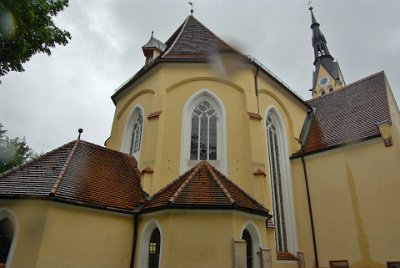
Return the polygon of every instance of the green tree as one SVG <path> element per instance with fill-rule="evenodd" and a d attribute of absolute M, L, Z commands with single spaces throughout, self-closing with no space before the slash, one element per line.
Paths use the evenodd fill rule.
<path fill-rule="evenodd" d="M 22 140 L 19 137 L 11 139 L 5 135 L 6 131 L 2 129 L 3 127 L 0 123 L 0 173 L 1 173 L 13 167 L 20 165 L 31 158 L 35 156 L 33 151 L 27 144 L 25 140 L 25 136 Z"/>
<path fill-rule="evenodd" d="M 57 28 L 53 21 L 53 17 L 68 6 L 68 0 L 0 0 L 0 76 L 3 76 L 10 71 L 16 71 L 20 72 L 24 71 L 22 64 L 26 62 L 35 54 L 40 52 L 51 55 L 50 48 L 55 47 L 56 44 L 66 45 L 71 37 L 70 32 Z"/>

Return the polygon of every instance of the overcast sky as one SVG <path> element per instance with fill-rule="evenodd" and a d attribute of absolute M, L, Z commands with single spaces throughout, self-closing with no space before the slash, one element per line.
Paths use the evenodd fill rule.
<path fill-rule="evenodd" d="M 114 108 L 110 97 L 117 88 L 142 67 L 145 60 L 140 47 L 149 40 L 152 29 L 158 39 L 165 42 L 189 15 L 190 6 L 186 0 L 159 1 L 107 0 L 70 0 L 70 6 L 56 17 L 56 25 L 71 32 L 72 39 L 67 46 L 57 46 L 50 57 L 43 54 L 34 55 L 24 66 L 27 71 L 20 73 L 12 72 L 1 78 L 0 93 L 0 123 L 4 125 L 9 137 L 25 137 L 29 145 L 37 152 L 46 152 L 78 137 L 77 129 L 83 127 L 83 139 L 102 145 L 110 134 Z M 306 0 L 200 0 L 191 0 L 194 4 L 194 16 L 217 35 L 229 43 L 239 44 L 242 51 L 255 57 L 305 99 L 309 100 L 313 67 L 313 52 L 311 44 L 311 19 Z M 314 13 L 327 40 L 329 49 L 334 58 L 338 60 L 347 85 L 374 73 L 384 70 L 398 103 L 400 99 L 400 0 L 339 0 L 331 1 L 313 0 Z"/>

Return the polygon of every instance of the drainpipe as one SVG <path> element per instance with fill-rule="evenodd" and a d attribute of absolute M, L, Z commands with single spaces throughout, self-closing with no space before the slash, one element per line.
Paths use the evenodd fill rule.
<path fill-rule="evenodd" d="M 131 258 L 130 268 L 134 268 L 135 259 L 135 255 L 137 242 L 137 238 L 138 222 L 138 213 L 134 213 L 134 227 L 132 247 Z"/>
<path fill-rule="evenodd" d="M 311 224 L 312 236 L 314 253 L 315 263 L 316 267 L 319 267 L 318 255 L 316 241 L 315 233 L 315 229 L 314 225 L 312 209 L 311 202 L 309 187 L 308 180 L 307 170 L 305 162 L 304 157 L 301 157 L 302 161 L 303 168 L 305 180 L 307 195 L 308 206 L 310 219 Z"/>
<path fill-rule="evenodd" d="M 260 67 L 257 65 L 256 73 L 255 74 L 254 78 L 255 88 L 255 92 L 257 100 L 257 112 L 259 115 L 259 103 L 258 88 L 258 83 L 257 78 L 259 71 Z"/>

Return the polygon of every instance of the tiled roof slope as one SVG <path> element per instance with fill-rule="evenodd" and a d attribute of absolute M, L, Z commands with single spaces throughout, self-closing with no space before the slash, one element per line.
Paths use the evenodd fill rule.
<path fill-rule="evenodd" d="M 140 78 L 144 74 L 161 62 L 207 62 L 210 60 L 210 56 L 219 51 L 228 52 L 237 52 L 213 33 L 196 19 L 192 16 L 188 16 L 181 26 L 177 29 L 167 41 L 166 46 L 161 55 L 142 67 L 138 72 L 123 85 L 113 94 L 112 98 L 115 104 L 115 97 L 126 88 L 126 86 Z"/>
<path fill-rule="evenodd" d="M 198 164 L 158 192 L 147 202 L 143 208 L 142 212 L 148 212 L 166 209 L 234 209 L 264 216 L 271 217 L 268 210 L 247 194 L 207 162 L 203 161 Z"/>
<path fill-rule="evenodd" d="M 166 43 L 167 47 L 166 52 L 161 57 L 161 61 L 198 61 L 202 62 L 209 61 L 212 55 L 218 52 L 237 52 L 213 33 L 196 19 L 192 16 L 188 16 L 186 20 L 170 38 Z"/>
<path fill-rule="evenodd" d="M 341 145 L 347 144 L 379 136 L 380 134 L 376 124 L 390 119 L 389 107 L 385 82 L 385 76 L 384 72 L 379 72 L 349 85 L 339 90 L 317 98 L 308 101 L 308 104 L 316 108 L 315 114 L 312 122 L 304 145 L 301 151 L 293 155 L 293 157 L 310 154 L 326 150 L 335 148 Z"/>
<path fill-rule="evenodd" d="M 80 140 L 76 140 L 58 148 L 26 164 L 0 174 L 0 198 L 48 198 L 60 201 L 107 209 L 130 211 L 146 201 L 145 194 L 140 186 L 140 173 L 137 168 L 136 160 L 128 155 Z"/>
<path fill-rule="evenodd" d="M 116 97 L 126 89 L 131 84 L 139 79 L 145 74 L 160 63 L 167 62 L 179 62 L 183 63 L 188 62 L 209 62 L 212 60 L 216 53 L 230 53 L 240 59 L 253 65 L 258 68 L 274 80 L 284 88 L 303 105 L 310 108 L 304 100 L 295 93 L 275 75 L 271 71 L 267 69 L 253 57 L 246 56 L 241 53 L 230 46 L 211 31 L 194 17 L 190 15 L 185 20 L 166 42 L 166 47 L 160 55 L 145 65 L 134 75 L 119 88 L 116 91 L 111 97 L 115 105 L 116 103 Z"/>

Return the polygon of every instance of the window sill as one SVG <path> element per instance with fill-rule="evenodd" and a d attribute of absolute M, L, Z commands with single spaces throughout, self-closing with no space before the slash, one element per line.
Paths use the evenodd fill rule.
<path fill-rule="evenodd" d="M 277 260 L 284 260 L 293 261 L 297 261 L 297 258 L 293 255 L 290 253 L 286 251 L 279 251 L 281 252 L 277 252 Z"/>

